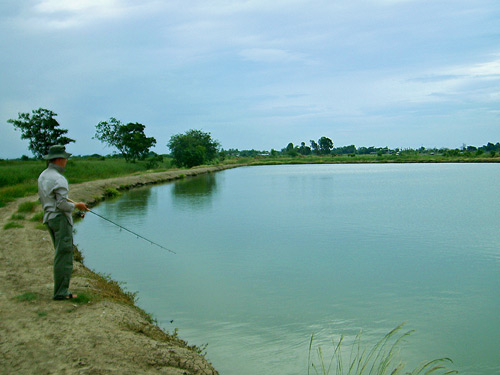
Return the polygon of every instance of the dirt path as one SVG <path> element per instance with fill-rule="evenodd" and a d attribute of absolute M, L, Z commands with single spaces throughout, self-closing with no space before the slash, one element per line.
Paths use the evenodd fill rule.
<path fill-rule="evenodd" d="M 18 200 L 0 209 L 0 374 L 217 374 L 216 370 L 196 351 L 179 338 L 166 334 L 153 324 L 145 313 L 133 306 L 104 298 L 93 299 L 90 303 L 75 303 L 68 301 L 52 301 L 52 271 L 53 247 L 47 231 L 40 228 L 40 223 L 28 220 L 42 209 L 38 204 L 35 212 L 27 214 L 24 219 L 12 219 L 21 203 L 28 201 L 38 201 L 36 196 Z M 182 174 L 187 176 L 197 174 L 214 172 L 225 168 L 213 167 L 179 171 L 171 171 L 95 181 L 70 186 L 70 195 L 72 199 L 93 205 L 109 193 L 110 189 L 124 189 L 176 179 Z M 72 292 L 95 295 L 100 293 L 94 274 L 76 260 L 71 285 Z M 22 228 L 2 229 L 9 221 L 21 224 Z"/>

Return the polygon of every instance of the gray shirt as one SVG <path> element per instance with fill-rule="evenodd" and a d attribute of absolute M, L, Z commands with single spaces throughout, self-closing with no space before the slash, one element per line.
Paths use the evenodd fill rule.
<path fill-rule="evenodd" d="M 73 225 L 72 211 L 74 210 L 75 205 L 67 200 L 69 191 L 68 183 L 66 179 L 63 175 L 65 169 L 53 163 L 49 163 L 48 167 L 40 175 L 38 179 L 38 191 L 44 212 L 43 222 L 46 223 L 58 214 L 64 214 L 67 218 L 70 224 Z"/>

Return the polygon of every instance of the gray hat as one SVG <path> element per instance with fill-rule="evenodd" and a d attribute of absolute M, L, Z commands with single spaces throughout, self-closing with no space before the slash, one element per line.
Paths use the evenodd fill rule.
<path fill-rule="evenodd" d="M 70 155 L 72 154 L 66 152 L 65 150 L 65 146 L 63 145 L 55 145 L 50 147 L 49 152 L 48 154 L 43 157 L 44 159 L 49 160 L 60 158 L 69 159 Z"/>

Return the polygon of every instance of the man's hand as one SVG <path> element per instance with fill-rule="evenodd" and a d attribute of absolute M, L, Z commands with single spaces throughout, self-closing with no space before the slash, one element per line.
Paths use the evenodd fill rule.
<path fill-rule="evenodd" d="M 74 203 L 76 208 L 81 211 L 89 211 L 89 209 L 84 202 L 77 202 L 79 203 Z"/>

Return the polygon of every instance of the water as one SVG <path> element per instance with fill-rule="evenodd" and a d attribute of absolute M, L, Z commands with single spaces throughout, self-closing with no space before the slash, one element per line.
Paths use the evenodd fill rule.
<path fill-rule="evenodd" d="M 371 345 L 400 323 L 406 321 L 406 328 L 416 330 L 407 341 L 402 354 L 409 370 L 421 361 L 450 356 L 461 374 L 500 374 L 500 164 L 377 164 L 372 165 L 319 165 L 250 167 L 234 169 L 150 188 L 131 191 L 119 198 L 96 207 L 95 211 L 175 251 L 176 256 L 135 237 L 90 214 L 77 227 L 76 240 L 89 267 L 126 283 L 128 290 L 139 291 L 139 305 L 152 314 L 167 331 L 178 328 L 181 337 L 198 346 L 208 343 L 207 356 L 222 375 L 272 374 L 281 375 L 306 374 L 309 341 L 312 333 L 325 350 L 331 346 L 331 338 L 344 334 L 348 343 L 362 328 L 364 341 Z"/>

